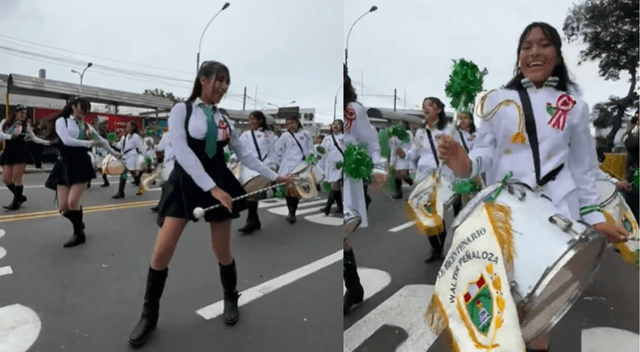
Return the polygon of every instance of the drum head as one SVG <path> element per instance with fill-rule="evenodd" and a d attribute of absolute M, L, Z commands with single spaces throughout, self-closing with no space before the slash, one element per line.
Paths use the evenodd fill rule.
<path fill-rule="evenodd" d="M 596 182 L 598 198 L 598 204 L 604 207 L 613 200 L 616 194 L 616 184 L 610 181 L 606 180 L 597 180 Z"/>
<path fill-rule="evenodd" d="M 597 270 L 606 245 L 604 236 L 589 227 L 585 232 L 573 239 L 572 243 L 562 256 L 550 267 L 529 296 L 524 298 L 518 305 L 521 328 L 525 342 L 529 342 L 547 332 L 561 319 L 580 296 L 584 288 L 590 283 L 593 276 Z"/>

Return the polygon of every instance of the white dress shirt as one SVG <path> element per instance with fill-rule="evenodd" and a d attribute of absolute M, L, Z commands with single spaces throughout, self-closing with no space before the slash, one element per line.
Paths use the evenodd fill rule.
<path fill-rule="evenodd" d="M 258 129 L 253 132 L 255 136 L 258 148 L 259 148 L 263 163 L 265 163 L 273 170 L 277 169 L 278 162 L 275 147 L 276 140 L 275 140 L 273 132 L 268 130 Z M 248 153 L 250 153 L 257 158 L 259 157 L 258 153 L 258 149 L 256 149 L 256 144 L 253 139 L 251 129 L 242 133 L 240 140 L 245 147 Z"/>
<path fill-rule="evenodd" d="M 280 166 L 278 175 L 285 175 L 290 173 L 300 164 L 304 162 L 304 158 L 314 151 L 312 138 L 309 132 L 300 128 L 297 132 L 292 132 L 295 136 L 295 140 L 289 131 L 283 131 L 280 137 L 275 144 L 275 151 L 280 157 Z"/>

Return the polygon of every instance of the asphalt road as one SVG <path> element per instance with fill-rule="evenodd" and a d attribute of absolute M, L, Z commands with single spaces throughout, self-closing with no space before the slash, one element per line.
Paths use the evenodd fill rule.
<path fill-rule="evenodd" d="M 13 212 L 0 210 L 0 352 L 75 351 L 129 351 L 128 336 L 140 317 L 148 267 L 157 232 L 154 215 L 149 208 L 159 199 L 159 189 L 151 189 L 143 196 L 135 196 L 136 186 L 127 185 L 125 199 L 115 200 L 110 197 L 116 192 L 116 177 L 109 188 L 100 188 L 101 180 L 97 179 L 83 197 L 87 242 L 80 246 L 68 249 L 61 246 L 73 232 L 70 222 L 55 212 L 54 193 L 43 187 L 46 174 L 25 175 L 25 195 L 28 199 L 21 209 Z M 292 226 L 284 220 L 284 200 L 263 201 L 259 213 L 263 229 L 249 236 L 240 235 L 236 229 L 244 225 L 246 213 L 233 223 L 232 238 L 239 279 L 238 289 L 241 293 L 240 321 L 233 327 L 226 326 L 217 310 L 223 298 L 217 263 L 212 251 L 208 227 L 205 222 L 190 223 L 183 234 L 169 269 L 169 275 L 161 302 L 159 326 L 153 337 L 140 351 L 339 351 L 342 345 L 341 322 L 342 255 L 340 237 L 342 217 L 320 215 L 323 200 L 300 203 L 298 222 Z M 0 204 L 11 202 L 10 192 L 3 186 L 0 190 Z"/>
<path fill-rule="evenodd" d="M 430 244 L 409 221 L 405 213 L 404 204 L 410 192 L 409 187 L 405 185 L 405 200 L 392 201 L 385 193 L 372 193 L 373 202 L 369 209 L 369 228 L 358 229 L 350 238 L 354 250 L 365 292 L 365 302 L 344 317 L 344 352 L 363 351 L 389 352 L 396 351 L 430 352 L 444 351 L 439 337 L 433 335 L 426 327 L 424 313 L 432 295 L 437 273 L 442 261 L 427 264 L 423 261 L 429 254 Z M 599 270 L 595 275 L 592 283 L 583 293 L 576 303 L 553 329 L 550 336 L 552 351 L 597 351 L 636 352 L 640 349 L 639 328 L 639 281 L 637 268 L 624 262 L 612 248 L 607 248 Z"/>

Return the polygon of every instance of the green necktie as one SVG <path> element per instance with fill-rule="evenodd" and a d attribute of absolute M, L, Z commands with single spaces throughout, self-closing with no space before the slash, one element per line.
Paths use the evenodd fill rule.
<path fill-rule="evenodd" d="M 77 125 L 79 130 L 78 139 L 82 140 L 85 139 L 85 134 L 84 127 L 82 121 L 78 120 L 76 120 Z"/>
<path fill-rule="evenodd" d="M 205 150 L 208 157 L 211 158 L 215 155 L 216 151 L 217 135 L 217 127 L 214 116 L 216 111 L 216 107 L 211 108 L 205 105 L 202 105 L 203 110 L 207 118 L 206 148 Z"/>

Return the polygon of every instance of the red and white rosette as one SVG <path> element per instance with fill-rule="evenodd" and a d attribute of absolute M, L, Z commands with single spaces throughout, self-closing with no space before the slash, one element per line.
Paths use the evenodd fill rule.
<path fill-rule="evenodd" d="M 345 118 L 345 122 L 344 131 L 345 133 L 349 132 L 356 118 L 356 113 L 354 108 L 350 106 L 348 106 L 344 116 Z"/>
<path fill-rule="evenodd" d="M 566 94 L 561 94 L 558 98 L 556 105 L 557 110 L 551 118 L 548 123 L 551 127 L 563 131 L 565 127 L 568 113 L 576 104 L 576 102 L 570 95 Z"/>

